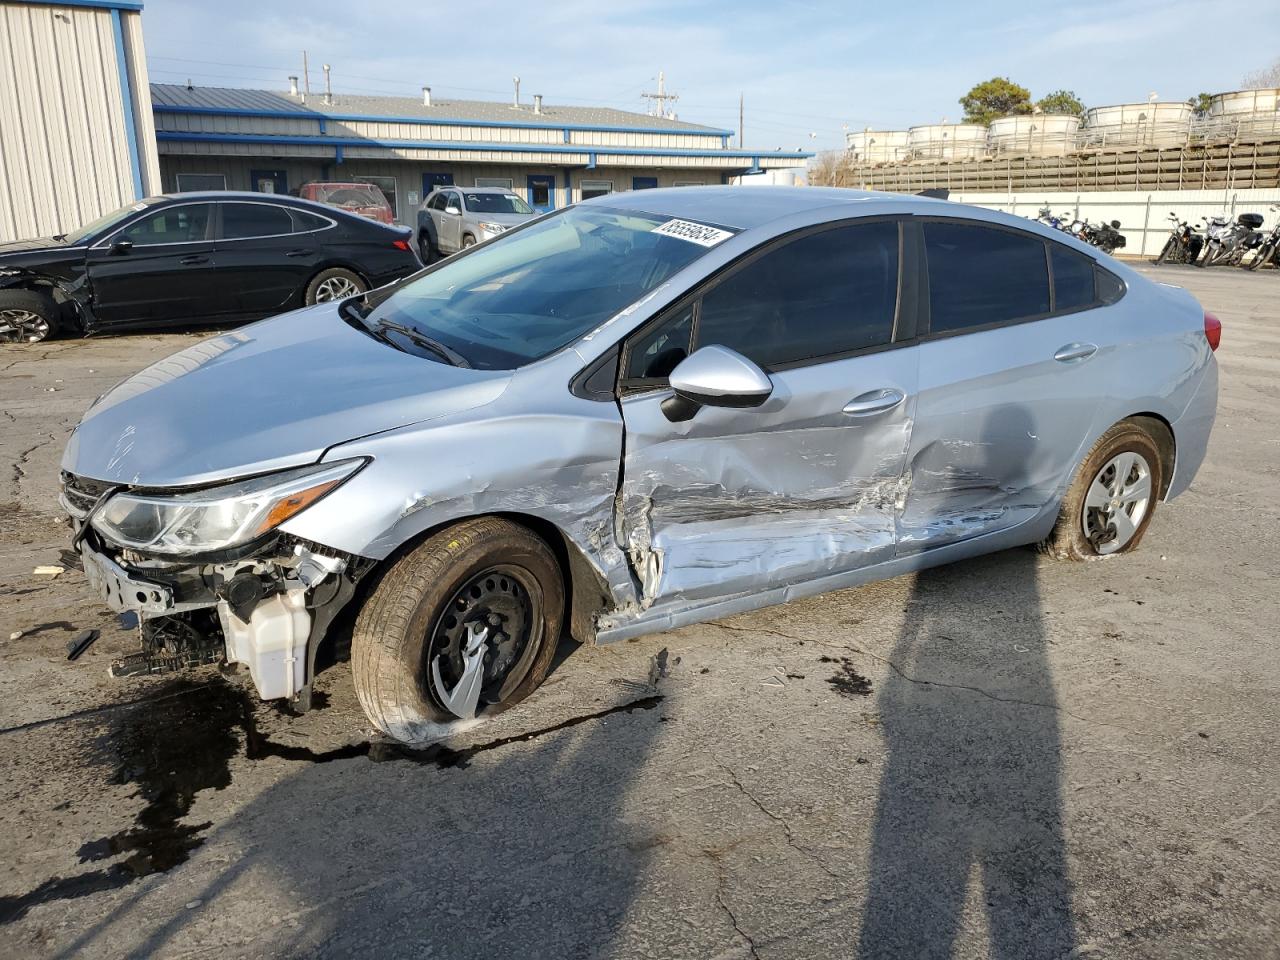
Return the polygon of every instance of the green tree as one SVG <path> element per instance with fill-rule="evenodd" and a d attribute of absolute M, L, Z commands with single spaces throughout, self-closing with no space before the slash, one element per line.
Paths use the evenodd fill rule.
<path fill-rule="evenodd" d="M 989 125 L 992 120 L 1005 116 L 1032 113 L 1032 108 L 1029 90 L 1005 78 L 996 77 L 976 85 L 958 101 L 964 109 L 964 122 Z"/>
<path fill-rule="evenodd" d="M 1188 104 L 1192 106 L 1195 116 L 1202 118 L 1207 116 L 1212 96 L 1210 93 L 1201 92 L 1194 97 L 1188 99 Z"/>
<path fill-rule="evenodd" d="M 1073 91 L 1061 89 L 1048 94 L 1037 101 L 1036 106 L 1043 113 L 1075 116 L 1083 118 L 1086 107 Z"/>

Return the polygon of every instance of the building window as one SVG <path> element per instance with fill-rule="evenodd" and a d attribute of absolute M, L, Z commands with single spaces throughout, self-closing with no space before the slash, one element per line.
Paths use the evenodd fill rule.
<path fill-rule="evenodd" d="M 479 188 L 504 188 L 512 191 L 514 182 L 512 178 L 494 177 L 476 177 L 474 185 Z"/>
<path fill-rule="evenodd" d="M 673 182 L 675 187 L 684 187 L 705 185 L 704 181 L 700 180 L 677 180 Z"/>
<path fill-rule="evenodd" d="M 612 181 L 608 180 L 581 180 L 580 187 L 582 200 L 587 200 L 592 198 L 609 194 L 614 191 Z"/>
<path fill-rule="evenodd" d="M 219 190 L 227 190 L 225 175 L 217 174 L 178 173 L 176 177 L 177 192 L 189 192 Z"/>
<path fill-rule="evenodd" d="M 376 187 L 383 195 L 391 208 L 393 219 L 398 219 L 397 188 L 396 178 L 385 176 L 358 176 L 353 178 L 354 182 L 366 183 Z"/>

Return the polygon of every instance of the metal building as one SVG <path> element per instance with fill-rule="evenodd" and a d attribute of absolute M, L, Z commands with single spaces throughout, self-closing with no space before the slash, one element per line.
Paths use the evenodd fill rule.
<path fill-rule="evenodd" d="M 65 233 L 129 202 L 160 191 L 160 175 L 140 17 L 142 3 L 131 0 L 0 0 L 0 241 Z"/>

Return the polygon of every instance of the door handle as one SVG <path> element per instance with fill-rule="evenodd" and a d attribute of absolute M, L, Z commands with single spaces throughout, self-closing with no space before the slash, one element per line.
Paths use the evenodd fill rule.
<path fill-rule="evenodd" d="M 1054 360 L 1061 362 L 1071 362 L 1084 360 L 1090 358 L 1097 352 L 1098 348 L 1096 344 L 1075 342 L 1062 346 L 1054 353 Z"/>
<path fill-rule="evenodd" d="M 179 263 L 183 265 L 194 265 L 208 262 L 208 257 L 206 256 L 193 255 L 181 258 Z"/>
<path fill-rule="evenodd" d="M 905 394 L 897 389 L 885 388 L 868 392 L 855 397 L 844 406 L 842 412 L 849 416 L 866 416 L 887 411 L 901 404 L 905 399 Z"/>
<path fill-rule="evenodd" d="M 285 256 L 290 257 L 302 257 L 311 255 L 313 251 L 306 249 L 297 249 L 286 252 Z"/>

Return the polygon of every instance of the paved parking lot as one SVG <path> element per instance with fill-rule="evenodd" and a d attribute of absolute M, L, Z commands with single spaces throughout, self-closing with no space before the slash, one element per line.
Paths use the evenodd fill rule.
<path fill-rule="evenodd" d="M 726 957 L 1277 957 L 1280 937 L 1280 657 L 1276 649 L 1280 474 L 1280 274 L 1167 267 L 1154 273 L 1187 286 L 1224 320 L 1220 416 L 1207 462 L 1190 492 L 1159 510 L 1140 553 L 1100 564 L 1058 565 L 1024 549 L 612 647 L 569 649 L 544 688 L 523 706 L 434 750 L 410 755 L 371 743 L 344 664 L 322 675 L 320 709 L 296 719 L 247 697 L 240 677 L 204 672 L 125 683 L 106 680 L 106 663 L 130 647 L 130 632 L 91 600 L 80 572 L 36 578 L 33 567 L 58 562 L 67 537 L 55 504 L 56 467 L 66 435 L 89 401 L 124 376 L 200 335 L 139 335 L 0 351 L 0 933 L 7 956 Z M 77 663 L 65 663 L 67 639 L 92 626 L 103 636 Z M 651 665 L 665 647 L 668 674 L 651 684 Z"/>

